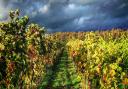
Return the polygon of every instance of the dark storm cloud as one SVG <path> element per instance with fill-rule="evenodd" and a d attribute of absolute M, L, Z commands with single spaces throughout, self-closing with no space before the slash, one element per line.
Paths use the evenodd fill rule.
<path fill-rule="evenodd" d="M 31 20 L 31 22 L 39 23 L 41 25 L 46 27 L 50 32 L 59 31 L 75 31 L 79 30 L 98 29 L 104 29 L 116 27 L 122 27 L 126 26 L 128 27 L 126 23 L 127 23 L 128 19 L 128 0 L 1 0 L 0 3 L 0 20 L 5 19 L 6 19 L 7 13 L 10 9 L 14 9 L 18 8 L 21 10 L 21 14 L 24 15 L 29 15 Z"/>
<path fill-rule="evenodd" d="M 111 16 L 114 17 L 120 18 L 121 17 L 125 17 L 126 16 L 127 18 L 128 14 L 128 0 L 109 0 L 100 6 L 100 10 L 104 13 L 106 13 L 106 14 Z"/>

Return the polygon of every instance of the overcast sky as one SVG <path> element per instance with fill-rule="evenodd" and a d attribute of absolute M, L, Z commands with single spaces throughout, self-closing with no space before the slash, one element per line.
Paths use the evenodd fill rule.
<path fill-rule="evenodd" d="M 124 28 L 128 27 L 128 0 L 0 0 L 0 20 L 6 20 L 8 15 L 8 11 L 11 10 L 19 8 L 21 12 L 21 15 L 27 15 L 30 17 L 30 21 L 33 22 L 37 23 L 47 28 L 49 32 L 64 31 L 75 31 L 90 30 L 101 29 L 118 28 L 116 27 Z"/>

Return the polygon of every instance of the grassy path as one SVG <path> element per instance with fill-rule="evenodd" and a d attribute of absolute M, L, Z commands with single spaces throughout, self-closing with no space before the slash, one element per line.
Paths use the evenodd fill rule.
<path fill-rule="evenodd" d="M 68 55 L 66 51 L 64 50 L 61 56 L 58 60 L 57 64 L 55 64 L 55 65 L 52 69 L 48 71 L 47 75 L 44 79 L 39 89 L 80 89 L 80 78 L 77 74 L 76 70 L 74 66 L 74 64 L 72 60 L 68 59 Z"/>

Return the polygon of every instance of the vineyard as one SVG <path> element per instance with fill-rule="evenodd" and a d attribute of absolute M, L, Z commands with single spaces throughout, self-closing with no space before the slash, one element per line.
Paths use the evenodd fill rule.
<path fill-rule="evenodd" d="M 0 25 L 0 89 L 128 89 L 128 31 L 121 29 L 114 29 L 106 31 L 84 32 L 59 32 L 48 34 L 46 28 L 42 27 L 37 24 L 29 23 L 29 19 L 27 16 L 19 17 L 19 10 L 9 12 L 10 21 L 6 22 L 1 22 Z"/>

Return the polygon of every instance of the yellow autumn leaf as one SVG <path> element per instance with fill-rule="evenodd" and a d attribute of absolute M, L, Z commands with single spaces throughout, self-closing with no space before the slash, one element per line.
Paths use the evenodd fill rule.
<path fill-rule="evenodd" d="M 5 47 L 1 42 L 0 44 L 0 50 L 4 50 L 5 48 Z"/>
<path fill-rule="evenodd" d="M 113 76 L 116 74 L 115 70 L 110 70 L 110 75 Z"/>
<path fill-rule="evenodd" d="M 123 80 L 123 84 L 124 84 L 128 85 L 128 78 L 126 78 Z"/>

